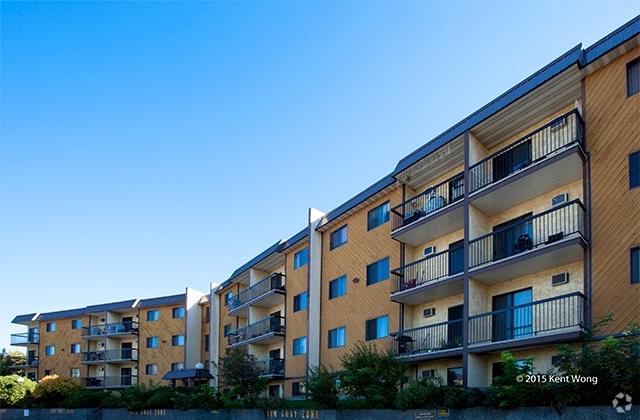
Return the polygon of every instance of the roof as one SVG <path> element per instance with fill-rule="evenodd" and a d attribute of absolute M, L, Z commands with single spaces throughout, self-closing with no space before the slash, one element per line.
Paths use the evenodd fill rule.
<path fill-rule="evenodd" d="M 35 321 L 36 319 L 39 315 L 38 313 L 33 313 L 31 314 L 19 315 L 15 317 L 12 321 L 12 323 L 21 323 Z"/>
<path fill-rule="evenodd" d="M 122 309 L 129 309 L 133 308 L 137 300 L 132 298 L 131 300 L 102 304 L 94 305 L 86 307 L 84 313 L 92 313 L 97 312 L 110 311 Z"/>
<path fill-rule="evenodd" d="M 640 14 L 616 30 L 612 32 L 591 46 L 584 50 L 584 56 L 582 64 L 583 67 L 593 62 L 610 51 L 616 48 L 622 44 L 628 41 L 632 38 L 640 34 Z"/>
<path fill-rule="evenodd" d="M 44 313 L 42 313 L 38 319 L 40 321 L 44 321 L 54 319 L 66 318 L 70 317 L 79 316 L 83 315 L 85 312 L 85 308 L 80 308 L 76 309 L 66 310 Z"/>
<path fill-rule="evenodd" d="M 158 306 L 174 304 L 183 303 L 186 301 L 186 294 L 179 294 L 175 295 L 153 298 L 147 299 L 142 299 L 136 307 L 139 308 L 145 308 L 154 306 Z"/>
<path fill-rule="evenodd" d="M 282 242 L 279 248 L 278 247 L 278 252 L 283 252 L 289 248 L 296 245 L 299 242 L 308 237 L 308 227 L 305 227 L 305 228 L 287 240 Z"/>
<path fill-rule="evenodd" d="M 165 374 L 162 378 L 163 380 L 178 379 L 196 378 L 203 379 L 211 379 L 215 377 L 206 369 L 184 369 L 177 371 L 171 371 Z"/>
<path fill-rule="evenodd" d="M 227 281 L 224 282 L 221 286 L 228 282 L 242 273 L 274 253 L 278 252 L 278 249 L 283 242 L 283 240 L 281 239 L 273 245 L 251 260 L 239 268 L 234 271 Z"/>

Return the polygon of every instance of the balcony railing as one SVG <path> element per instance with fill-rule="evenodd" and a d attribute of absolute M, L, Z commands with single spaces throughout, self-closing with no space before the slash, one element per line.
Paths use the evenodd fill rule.
<path fill-rule="evenodd" d="M 585 236 L 585 208 L 579 200 L 574 200 L 555 207 L 537 215 L 529 217 L 520 221 L 473 240 L 469 243 L 470 255 L 470 267 L 472 268 L 486 263 L 493 262 L 558 241 L 569 235 L 577 233 Z"/>
<path fill-rule="evenodd" d="M 38 365 L 39 361 L 37 356 L 33 356 L 31 357 L 27 357 L 24 364 L 16 365 L 9 366 L 9 368 L 14 369 L 36 368 L 38 367 Z"/>
<path fill-rule="evenodd" d="M 228 342 L 228 347 L 246 341 L 248 336 L 248 328 L 249 327 L 245 326 L 229 332 L 227 336 Z"/>
<path fill-rule="evenodd" d="M 446 277 L 464 272 L 463 248 L 448 250 L 434 254 L 391 271 L 395 278 L 394 288 L 391 293 L 395 293 L 407 290 L 442 279 Z"/>
<path fill-rule="evenodd" d="M 138 349 L 130 348 L 121 348 L 123 349 L 100 350 L 83 352 L 81 355 L 81 362 L 89 363 L 94 362 L 122 360 L 138 360 Z"/>
<path fill-rule="evenodd" d="M 230 310 L 236 309 L 251 300 L 256 299 L 272 290 L 285 290 L 284 281 L 285 276 L 280 273 L 276 273 L 270 275 L 252 286 L 251 287 L 231 296 L 230 301 Z"/>
<path fill-rule="evenodd" d="M 281 316 L 271 316 L 247 326 L 231 331 L 228 335 L 228 346 L 230 346 L 241 343 L 248 340 L 272 333 L 285 333 L 285 318 Z"/>
<path fill-rule="evenodd" d="M 38 344 L 39 342 L 39 333 L 31 332 L 23 333 L 11 334 L 11 345 L 17 345 Z"/>
<path fill-rule="evenodd" d="M 464 177 L 462 172 L 444 181 L 437 185 L 427 188 L 422 193 L 411 198 L 405 201 L 401 204 L 391 209 L 392 217 L 392 229 L 396 229 L 408 225 L 421 218 L 435 211 L 446 207 L 463 198 L 464 194 Z"/>
<path fill-rule="evenodd" d="M 393 347 L 396 354 L 406 356 L 429 353 L 462 347 L 463 343 L 463 329 L 462 320 L 455 320 L 406 330 L 390 334 L 394 336 Z"/>
<path fill-rule="evenodd" d="M 541 160 L 569 145 L 576 143 L 583 144 L 584 123 L 576 109 L 555 119 L 543 127 L 536 130 L 470 167 L 470 194 L 488 185 L 493 184 L 510 175 L 526 168 L 532 164 Z"/>
<path fill-rule="evenodd" d="M 82 328 L 82 338 L 92 337 L 96 337 L 108 335 L 131 334 L 138 335 L 138 323 L 134 321 L 121 322 L 88 326 Z"/>
<path fill-rule="evenodd" d="M 87 388 L 106 388 L 129 387 L 138 383 L 138 377 L 131 375 L 124 376 L 109 376 L 89 377 L 83 378 Z"/>
<path fill-rule="evenodd" d="M 479 315 L 471 316 L 469 320 L 469 344 L 476 344 L 526 338 L 546 334 L 544 333 L 566 331 L 577 328 L 585 328 L 585 311 L 586 298 L 582 293 L 574 293 L 502 309 Z"/>
<path fill-rule="evenodd" d="M 260 372 L 262 376 L 284 376 L 284 359 L 280 358 L 271 358 L 258 361 L 256 363 Z"/>
<path fill-rule="evenodd" d="M 237 308 L 243 305 L 249 301 L 250 297 L 249 293 L 249 289 L 244 289 L 246 290 L 241 291 L 236 294 L 231 296 L 229 300 L 229 306 L 230 310 L 236 309 Z"/>

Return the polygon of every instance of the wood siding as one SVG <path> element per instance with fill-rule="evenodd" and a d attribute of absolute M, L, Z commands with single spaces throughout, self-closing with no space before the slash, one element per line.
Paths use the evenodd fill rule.
<path fill-rule="evenodd" d="M 71 345 L 78 343 L 81 345 L 81 351 L 87 351 L 88 341 L 82 339 L 82 329 L 71 329 L 71 321 L 74 319 L 82 319 L 82 326 L 88 325 L 88 316 L 75 316 L 77 317 L 55 319 L 39 322 L 40 338 L 38 379 L 45 377 L 45 370 L 51 370 L 60 377 L 65 378 L 69 378 L 71 369 L 76 368 L 80 368 L 81 376 L 86 376 L 87 369 L 80 364 L 81 354 L 71 354 Z M 56 322 L 56 332 L 47 332 L 46 327 L 49 322 Z M 55 346 L 55 354 L 52 356 L 46 356 L 46 346 Z"/>
<path fill-rule="evenodd" d="M 186 318 L 173 318 L 173 308 L 186 305 L 183 303 L 157 307 L 153 307 L 145 308 L 140 311 L 139 340 L 139 367 L 138 372 L 139 378 L 139 382 L 147 382 L 150 378 L 154 381 L 160 381 L 162 377 L 171 370 L 172 363 L 184 363 L 185 359 L 184 346 L 172 346 L 172 337 L 175 335 L 185 334 L 186 328 Z M 158 375 L 146 375 L 146 364 L 158 364 Z M 158 310 L 159 316 L 158 321 L 147 321 L 147 310 Z M 147 348 L 146 341 L 148 337 L 158 337 L 158 348 Z"/>

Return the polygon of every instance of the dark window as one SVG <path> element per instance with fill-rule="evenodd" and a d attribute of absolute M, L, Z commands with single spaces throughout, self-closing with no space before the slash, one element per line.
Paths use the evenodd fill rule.
<path fill-rule="evenodd" d="M 304 292 L 296 296 L 294 296 L 293 305 L 293 312 L 295 312 L 306 309 L 307 307 L 307 292 Z"/>
<path fill-rule="evenodd" d="M 388 336 L 388 315 L 387 315 L 374 319 L 366 321 L 366 334 L 365 339 L 366 341 L 378 339 L 383 338 Z"/>
<path fill-rule="evenodd" d="M 180 371 L 184 369 L 184 363 L 180 362 L 181 363 L 172 363 L 171 368 L 172 371 Z"/>
<path fill-rule="evenodd" d="M 527 304 L 532 303 L 532 289 L 526 289 L 520 291 L 499 295 L 493 297 L 493 311 L 501 311 L 493 315 L 492 323 L 493 333 L 493 341 L 498 341 L 529 337 L 532 333 L 532 306 Z"/>
<path fill-rule="evenodd" d="M 631 283 L 633 284 L 640 283 L 640 277 L 639 273 L 640 269 L 640 246 L 635 248 L 631 249 Z"/>
<path fill-rule="evenodd" d="M 229 334 L 231 330 L 232 325 L 230 324 L 228 324 L 224 326 L 224 337 L 227 337 Z"/>
<path fill-rule="evenodd" d="M 56 322 L 51 322 L 46 324 L 46 331 L 49 332 L 55 332 L 56 330 Z"/>
<path fill-rule="evenodd" d="M 368 212 L 367 225 L 368 230 L 371 230 L 389 221 L 390 213 L 390 202 L 388 201 L 373 209 Z"/>
<path fill-rule="evenodd" d="M 157 310 L 150 310 L 148 311 L 147 312 L 147 321 L 157 321 L 159 318 L 159 311 Z"/>
<path fill-rule="evenodd" d="M 158 374 L 158 365 L 156 364 L 147 364 L 145 370 L 147 375 L 154 375 Z"/>
<path fill-rule="evenodd" d="M 204 351 L 207 352 L 209 351 L 209 345 L 210 337 L 208 333 L 207 335 L 205 335 L 204 347 Z"/>
<path fill-rule="evenodd" d="M 629 155 L 629 181 L 630 189 L 632 189 L 640 186 L 640 151 L 637 151 Z"/>
<path fill-rule="evenodd" d="M 71 329 L 78 329 L 82 328 L 82 323 L 81 319 L 75 319 L 71 321 Z"/>
<path fill-rule="evenodd" d="M 184 318 L 185 314 L 185 308 L 183 307 L 176 307 L 178 308 L 173 308 L 173 318 Z"/>
<path fill-rule="evenodd" d="M 493 182 L 496 182 L 508 176 L 513 173 L 530 165 L 531 163 L 531 140 L 527 140 L 507 150 L 493 158 Z"/>
<path fill-rule="evenodd" d="M 348 227 L 349 226 L 345 225 L 330 234 L 330 250 L 332 250 L 347 243 L 348 235 Z"/>
<path fill-rule="evenodd" d="M 155 337 L 148 337 L 146 340 L 146 347 L 149 348 L 157 348 L 158 346 L 158 338 L 157 336 Z"/>
<path fill-rule="evenodd" d="M 629 97 L 639 92 L 640 92 L 640 56 L 627 64 L 627 93 Z"/>
<path fill-rule="evenodd" d="M 295 357 L 295 355 L 299 355 L 306 354 L 306 337 L 300 337 L 302 338 L 294 339 L 293 342 L 293 351 L 292 353 Z"/>
<path fill-rule="evenodd" d="M 371 285 L 389 278 L 389 258 L 387 257 L 372 264 L 367 266 L 367 285 Z"/>
<path fill-rule="evenodd" d="M 346 345 L 346 327 L 341 327 L 331 330 L 329 330 L 328 335 L 328 348 L 342 347 Z"/>
<path fill-rule="evenodd" d="M 308 262 L 308 248 L 306 248 L 294 254 L 294 269 L 297 269 L 307 264 Z"/>
<path fill-rule="evenodd" d="M 329 300 L 346 294 L 346 275 L 339 278 L 330 282 L 329 285 Z"/>
<path fill-rule="evenodd" d="M 81 346 L 79 343 L 75 343 L 70 346 L 70 353 L 73 354 L 77 354 L 81 352 Z"/>
<path fill-rule="evenodd" d="M 455 368 L 451 368 L 447 369 L 447 386 L 463 387 L 463 367 L 457 367 Z"/>
<path fill-rule="evenodd" d="M 185 336 L 183 335 L 175 335 L 173 336 L 172 337 L 172 346 L 184 346 L 185 342 Z"/>
<path fill-rule="evenodd" d="M 210 314 L 211 316 L 210 308 L 208 305 L 205 309 L 205 323 L 209 324 L 210 322 Z"/>
<path fill-rule="evenodd" d="M 52 370 L 46 369 L 44 372 L 45 376 L 50 376 L 54 374 L 54 371 Z"/>
<path fill-rule="evenodd" d="M 300 382 L 293 382 L 292 385 L 292 395 L 293 397 L 300 396 L 302 395 L 301 384 Z"/>
<path fill-rule="evenodd" d="M 280 394 L 280 386 L 278 385 L 270 385 L 268 390 L 269 396 L 269 397 L 273 398 L 274 397 L 278 397 Z"/>
<path fill-rule="evenodd" d="M 504 258 L 529 250 L 533 248 L 533 224 L 531 220 L 523 221 L 533 214 L 529 213 L 501 224 L 494 226 L 493 245 L 494 256 L 493 261 L 497 261 Z"/>
<path fill-rule="evenodd" d="M 464 271 L 464 242 L 465 241 L 462 240 L 449 244 L 449 275 L 452 276 L 460 273 Z"/>

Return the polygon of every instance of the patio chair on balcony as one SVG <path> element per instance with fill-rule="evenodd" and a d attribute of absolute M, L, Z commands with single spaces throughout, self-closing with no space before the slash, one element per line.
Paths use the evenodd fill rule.
<path fill-rule="evenodd" d="M 398 354 L 403 354 L 412 353 L 413 339 L 411 336 L 405 335 L 399 335 L 394 338 L 395 341 L 398 341 Z"/>
<path fill-rule="evenodd" d="M 531 237 L 527 234 L 523 234 L 518 237 L 518 241 L 517 242 L 514 246 L 514 250 L 518 253 L 523 252 L 527 250 L 531 250 L 533 247 L 533 241 Z"/>

